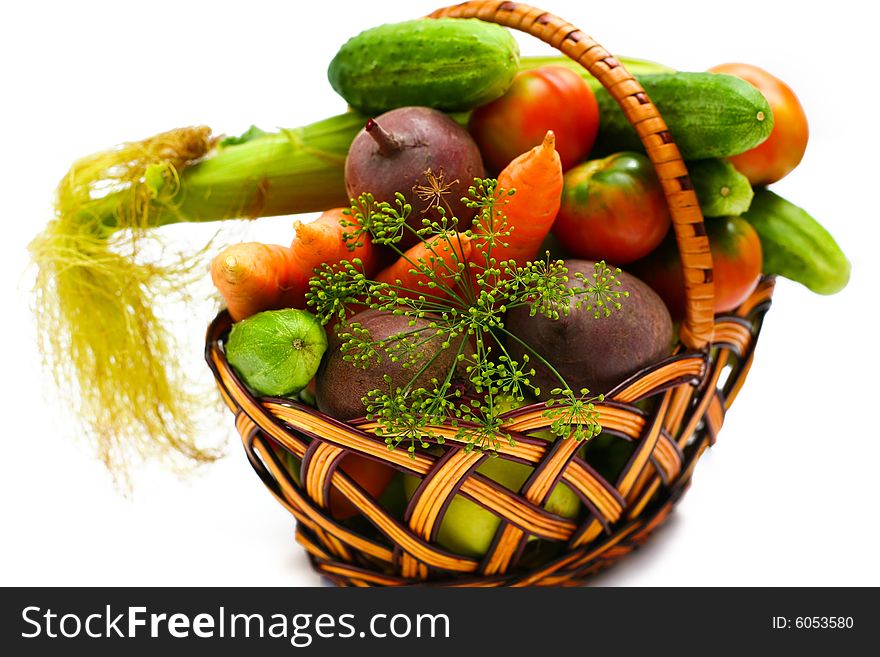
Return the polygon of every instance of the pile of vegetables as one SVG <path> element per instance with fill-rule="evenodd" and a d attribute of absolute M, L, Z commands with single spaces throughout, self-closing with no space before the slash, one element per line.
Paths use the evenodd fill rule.
<path fill-rule="evenodd" d="M 254 128 L 237 138 L 215 138 L 207 128 L 182 129 L 77 161 L 59 188 L 56 217 L 30 247 L 38 268 L 36 308 L 46 355 L 61 379 L 82 381 L 76 398 L 109 466 L 124 462 L 131 451 L 209 461 L 216 454 L 198 447 L 189 418 L 195 404 L 174 364 L 173 339 L 154 313 L 159 296 L 184 292 L 194 277 L 204 276 L 208 265 L 190 253 L 173 262 L 145 259 L 140 245 L 164 224 L 321 211 L 317 220 L 294 222 L 289 246 L 241 242 L 211 253 L 210 276 L 234 323 L 225 345 L 227 360 L 255 395 L 293 398 L 343 422 L 367 417 L 390 448 L 442 450 L 444 424 L 471 448 L 491 452 L 506 439 L 503 413 L 526 404 L 542 402 L 549 427 L 540 438 L 579 440 L 598 472 L 612 479 L 630 456 L 626 445 L 604 439 L 596 403 L 624 380 L 676 349 L 675 323 L 684 315 L 684 285 L 666 203 L 650 162 L 621 110 L 587 73 L 565 58 L 522 58 L 506 29 L 474 20 L 424 19 L 370 29 L 345 43 L 329 66 L 330 83 L 352 108 L 349 112 L 297 129 L 270 133 Z M 807 120 L 791 89 L 768 73 L 750 65 L 726 65 L 701 73 L 678 72 L 650 62 L 624 59 L 662 113 L 686 161 L 704 214 L 713 257 L 716 313 L 732 311 L 751 294 L 763 273 L 788 277 L 823 295 L 838 292 L 849 280 L 849 263 L 830 235 L 806 212 L 766 188 L 798 165 L 807 143 Z M 487 552 L 498 518 L 464 498 L 454 498 L 437 539 L 450 550 L 476 557 Z M 363 488 L 400 513 L 420 482 L 352 454 L 340 466 Z M 515 490 L 532 474 L 526 465 L 491 458 L 479 472 Z M 579 498 L 561 483 L 548 499 L 548 511 L 573 518 L 582 511 Z M 357 522 L 356 509 L 331 491 L 328 508 L 336 518 Z M 296 481 L 301 464 L 278 448 Z"/>

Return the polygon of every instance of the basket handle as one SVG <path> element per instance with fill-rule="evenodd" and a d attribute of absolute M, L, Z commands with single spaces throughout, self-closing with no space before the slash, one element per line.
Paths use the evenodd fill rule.
<path fill-rule="evenodd" d="M 580 64 L 599 81 L 621 107 L 629 121 L 636 130 L 657 173 L 670 211 L 683 271 L 686 297 L 686 313 L 680 336 L 685 346 L 697 351 L 711 343 L 714 325 L 714 295 L 711 254 L 699 204 L 681 154 L 659 112 L 639 83 L 621 63 L 590 37 L 571 24 L 547 12 L 522 3 L 497 0 L 473 0 L 432 12 L 428 18 L 475 18 L 522 31 L 542 40 Z"/>

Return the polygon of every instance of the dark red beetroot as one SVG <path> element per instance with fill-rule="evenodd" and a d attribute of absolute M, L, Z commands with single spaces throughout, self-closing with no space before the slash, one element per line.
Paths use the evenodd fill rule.
<path fill-rule="evenodd" d="M 671 353 L 673 333 L 671 318 L 663 302 L 653 290 L 640 280 L 624 272 L 617 277 L 621 284 L 620 289 L 628 292 L 629 296 L 620 300 L 623 306 L 608 317 L 594 318 L 592 312 L 572 307 L 568 316 L 553 320 L 538 315 L 530 317 L 528 307 L 518 307 L 507 313 L 506 328 L 537 351 L 564 377 L 574 391 L 587 387 L 593 395 L 604 394 L 636 372 Z M 536 373 L 532 381 L 541 388 L 540 399 L 549 399 L 551 389 L 561 387 L 561 383 L 530 351 L 526 351 L 517 341 L 510 339 L 507 350 L 519 361 L 526 352 Z M 582 286 L 583 282 L 574 280 L 574 273 L 581 272 L 590 281 L 594 270 L 594 261 L 572 259 L 565 262 L 569 270 L 569 286 Z"/>
<path fill-rule="evenodd" d="M 381 363 L 374 363 L 365 369 L 345 360 L 339 337 L 335 335 L 329 339 L 329 347 L 316 377 L 316 398 L 318 409 L 332 417 L 344 421 L 363 416 L 367 413 L 362 400 L 373 389 L 388 390 L 388 385 L 384 380 L 384 375 L 390 375 L 394 387 L 404 387 L 419 369 L 405 368 L 402 363 L 392 362 L 388 356 L 383 354 Z M 397 334 L 428 326 L 428 319 L 416 319 L 413 327 L 409 325 L 409 318 L 377 310 L 366 310 L 352 317 L 350 321 L 361 325 L 374 340 L 381 340 Z M 435 355 L 439 354 L 417 380 L 417 386 L 430 386 L 432 377 L 442 381 L 454 363 L 456 352 L 453 348 L 442 349 L 442 339 L 438 337 L 427 341 L 419 350 L 422 360 L 418 363 L 420 367 Z"/>
<path fill-rule="evenodd" d="M 439 215 L 434 208 L 441 204 L 448 216 L 457 216 L 460 221 L 460 231 L 469 228 L 475 212 L 461 202 L 474 178 L 484 176 L 483 162 L 478 147 L 465 129 L 442 112 L 424 107 L 405 107 L 390 111 L 370 120 L 353 141 L 346 160 L 345 173 L 347 193 L 352 199 L 365 192 L 371 192 L 378 201 L 393 202 L 395 192 L 401 192 L 412 206 L 412 213 L 408 222 L 415 229 L 421 228 L 424 217 L 436 219 Z M 402 242 L 404 249 L 416 243 L 417 239 L 407 231 Z"/>

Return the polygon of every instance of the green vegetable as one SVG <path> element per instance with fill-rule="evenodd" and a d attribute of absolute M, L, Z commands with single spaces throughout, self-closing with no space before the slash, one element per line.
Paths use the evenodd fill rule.
<path fill-rule="evenodd" d="M 601 83 L 594 77 L 579 63 L 566 56 L 553 55 L 549 56 L 529 56 L 521 58 L 519 66 L 521 71 L 531 70 L 547 66 L 560 66 L 576 72 L 584 78 L 594 92 L 602 87 Z M 615 58 L 632 74 L 638 77 L 647 74 L 674 73 L 675 70 L 667 66 L 651 61 L 619 56 Z"/>
<path fill-rule="evenodd" d="M 344 44 L 330 64 L 328 76 L 331 85 L 351 106 L 365 113 L 378 113 L 404 106 L 424 106 L 449 111 L 468 110 L 498 98 L 508 89 L 518 68 L 519 51 L 516 41 L 505 28 L 475 19 L 445 19 L 431 20 L 417 19 L 400 23 L 384 25 L 364 31 Z"/>
<path fill-rule="evenodd" d="M 225 349 L 228 361 L 246 384 L 258 394 L 270 396 L 292 396 L 307 386 L 317 371 L 328 343 L 326 334 L 320 322 L 310 312 L 294 309 L 261 312 L 233 325 Z"/>
<path fill-rule="evenodd" d="M 301 475 L 301 461 L 279 444 L 272 442 L 271 447 L 273 451 L 281 463 L 284 468 L 288 473 L 296 484 L 302 486 Z"/>
<path fill-rule="evenodd" d="M 366 118 L 352 111 L 304 126 L 261 134 L 259 129 L 251 128 L 237 139 L 242 141 L 237 144 L 226 141 L 205 158 L 180 171 L 179 187 L 171 198 L 165 198 L 161 190 L 156 190 L 151 210 L 156 213 L 150 222 L 160 225 L 185 221 L 211 221 L 242 217 L 247 218 L 320 211 L 345 205 L 348 200 L 344 185 L 344 163 L 352 140 L 364 126 Z M 118 205 L 121 199 L 113 199 L 113 204 Z"/>
<path fill-rule="evenodd" d="M 727 157 L 741 153 L 758 145 L 768 137 L 773 126 L 772 114 L 768 102 L 758 90 L 747 82 L 733 76 L 709 73 L 681 73 L 637 75 L 648 96 L 657 106 L 684 158 L 690 160 Z M 629 123 L 620 107 L 604 89 L 595 91 L 600 110 L 600 124 L 596 148 L 604 154 L 624 150 L 643 149 L 636 132 Z"/>
<path fill-rule="evenodd" d="M 230 146 L 240 145 L 267 135 L 269 133 L 254 125 L 251 125 L 245 132 L 237 136 L 229 136 L 225 137 L 220 141 L 219 146 L 222 148 Z"/>
<path fill-rule="evenodd" d="M 755 229 L 759 236 L 763 253 L 763 273 L 783 276 L 800 283 L 818 294 L 830 295 L 842 290 L 850 279 L 851 264 L 833 238 L 818 222 L 805 211 L 766 189 L 759 189 L 755 193 L 750 209 L 743 216 Z"/>
<path fill-rule="evenodd" d="M 382 508 L 392 516 L 402 521 L 404 517 L 408 499 L 405 493 L 404 486 L 404 474 L 400 472 L 396 472 L 378 500 Z"/>
<path fill-rule="evenodd" d="M 703 212 L 706 217 L 737 216 L 749 209 L 753 196 L 753 191 L 748 179 L 736 169 L 727 159 L 708 159 L 688 162 L 687 167 Z"/>
<path fill-rule="evenodd" d="M 607 432 L 603 432 L 593 439 L 587 442 L 582 449 L 582 457 L 607 481 L 613 484 L 618 480 L 623 470 L 635 451 L 637 444 Z"/>
<path fill-rule="evenodd" d="M 316 408 L 317 407 L 315 395 L 314 391 L 307 387 L 301 390 L 298 397 L 300 402 L 302 403 Z"/>

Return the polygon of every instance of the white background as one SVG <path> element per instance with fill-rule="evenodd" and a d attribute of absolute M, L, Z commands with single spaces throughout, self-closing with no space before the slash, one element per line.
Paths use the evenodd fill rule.
<path fill-rule="evenodd" d="M 436 2 L 166 2 L 151 2 L 5 3 L 0 22 L 0 178 L 4 234 L 2 241 L 2 443 L 0 454 L 0 583 L 7 585 L 320 585 L 292 536 L 293 520 L 273 501 L 247 463 L 227 412 L 204 423 L 205 442 L 226 444 L 227 457 L 185 479 L 152 466 L 137 470 L 132 494 L 123 498 L 69 417 L 62 415 L 40 370 L 30 311 L 26 244 L 49 221 L 54 186 L 76 156 L 181 125 L 204 124 L 233 135 L 251 125 L 294 127 L 344 110 L 344 104 L 326 84 L 325 67 L 342 41 L 363 29 L 428 13 Z M 834 233 L 853 261 L 853 283 L 837 297 L 820 297 L 780 280 L 749 380 L 728 418 L 718 444 L 702 458 L 690 491 L 667 526 L 646 547 L 595 581 L 607 585 L 878 585 L 877 475 L 880 450 L 876 417 L 878 258 L 878 103 L 873 26 L 864 2 L 807 3 L 803 2 L 577 2 L 541 0 L 616 53 L 653 59 L 683 70 L 701 70 L 724 61 L 747 61 L 769 69 L 796 89 L 811 121 L 811 141 L 801 168 L 773 188 L 809 210 Z M 200 360 L 203 331 L 214 309 L 205 307 L 172 309 L 188 322 L 181 356 L 208 391 L 213 380 Z M 290 242 L 290 217 L 234 227 L 245 238 Z M 207 240 L 213 229 L 194 226 L 180 237 Z M 523 52 L 541 54 L 543 46 L 523 37 Z M 206 409 L 215 403 L 214 393 L 206 393 Z"/>

